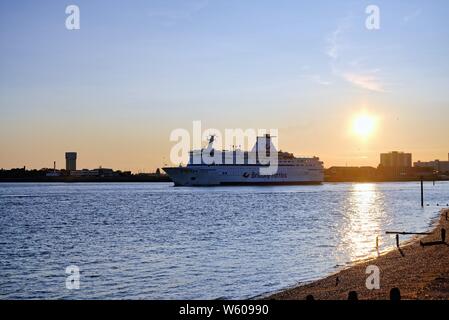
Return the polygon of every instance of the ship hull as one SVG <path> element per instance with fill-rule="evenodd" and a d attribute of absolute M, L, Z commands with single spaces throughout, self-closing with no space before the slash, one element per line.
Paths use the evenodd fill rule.
<path fill-rule="evenodd" d="M 300 185 L 321 184 L 323 180 L 323 170 L 314 168 L 306 168 L 295 166 L 279 166 L 276 174 L 272 175 L 259 175 L 260 166 L 224 166 L 214 165 L 212 166 L 198 166 L 176 167 L 169 167 L 163 168 L 172 180 L 176 186 L 222 186 L 255 185 Z"/>
<path fill-rule="evenodd" d="M 320 181 L 259 181 L 257 182 L 221 182 L 220 185 L 225 186 L 267 186 L 286 185 L 319 185 L 323 183 Z"/>

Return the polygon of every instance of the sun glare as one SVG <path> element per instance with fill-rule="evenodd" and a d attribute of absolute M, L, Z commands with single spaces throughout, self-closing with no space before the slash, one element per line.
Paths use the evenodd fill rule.
<path fill-rule="evenodd" d="M 353 123 L 353 132 L 358 136 L 364 138 L 368 137 L 373 134 L 376 124 L 376 119 L 372 116 L 366 114 L 362 114 L 355 117 Z"/>

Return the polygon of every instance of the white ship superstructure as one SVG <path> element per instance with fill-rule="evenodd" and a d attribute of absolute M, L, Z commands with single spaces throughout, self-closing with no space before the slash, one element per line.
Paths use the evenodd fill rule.
<path fill-rule="evenodd" d="M 263 137 L 258 137 L 255 145 L 251 151 L 234 150 L 230 151 L 214 150 L 213 145 L 213 137 L 209 140 L 209 145 L 205 149 L 190 151 L 189 156 L 189 163 L 185 166 L 162 168 L 177 186 L 208 186 L 231 185 L 287 185 L 310 184 L 320 184 L 323 180 L 323 164 L 318 157 L 295 157 L 292 153 L 278 152 L 272 143 L 270 134 Z M 275 169 L 268 175 L 262 169 L 270 166 Z M 219 160 L 211 162 L 212 156 Z M 263 145 L 265 150 L 260 150 Z M 268 164 L 267 159 L 272 159 Z M 264 156 L 262 160 L 261 154 Z"/>

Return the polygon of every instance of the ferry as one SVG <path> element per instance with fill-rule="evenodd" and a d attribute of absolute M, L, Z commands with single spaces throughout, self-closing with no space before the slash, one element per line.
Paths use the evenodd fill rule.
<path fill-rule="evenodd" d="M 323 183 L 324 173 L 323 162 L 317 157 L 295 157 L 292 153 L 277 151 L 272 142 L 270 134 L 258 138 L 251 151 L 234 150 L 230 151 L 224 150 L 215 150 L 213 146 L 214 136 L 210 138 L 208 146 L 200 150 L 189 151 L 189 161 L 186 166 L 168 167 L 163 168 L 176 186 L 212 186 L 235 185 L 288 185 L 319 184 Z M 269 166 L 275 166 L 275 171 L 268 174 L 263 171 Z M 221 160 L 212 162 L 206 160 L 204 154 L 208 159 L 212 158 Z M 271 159 L 271 163 L 267 163 L 265 159 Z M 266 156 L 262 162 L 261 154 Z"/>

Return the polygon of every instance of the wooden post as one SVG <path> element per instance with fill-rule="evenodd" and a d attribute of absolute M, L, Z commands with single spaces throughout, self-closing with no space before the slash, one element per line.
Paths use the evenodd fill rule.
<path fill-rule="evenodd" d="M 389 234 L 394 234 L 411 235 L 430 235 L 433 233 L 429 232 L 410 232 L 394 231 L 387 231 L 384 233 Z"/>
<path fill-rule="evenodd" d="M 396 234 L 396 244 L 399 249 L 399 234 Z"/>
<path fill-rule="evenodd" d="M 421 207 L 424 207 L 424 203 L 423 190 L 423 178 L 421 175 Z"/>

